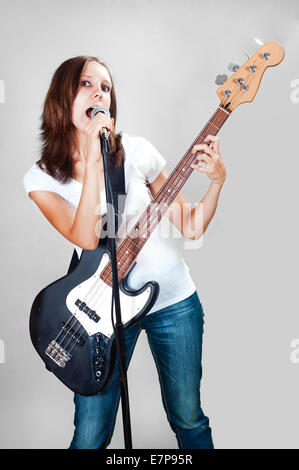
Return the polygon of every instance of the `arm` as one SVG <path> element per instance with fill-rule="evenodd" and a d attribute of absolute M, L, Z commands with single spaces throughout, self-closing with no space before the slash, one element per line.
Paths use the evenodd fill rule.
<path fill-rule="evenodd" d="M 187 222 L 187 226 L 190 227 L 190 233 L 189 238 L 196 240 L 200 238 L 205 232 L 216 211 L 218 200 L 220 193 L 222 185 L 215 183 L 211 182 L 211 183 L 206 193 L 200 202 L 192 209 L 188 215 Z"/>
<path fill-rule="evenodd" d="M 99 112 L 90 122 L 85 131 L 84 137 L 83 156 L 85 163 L 85 169 L 81 197 L 76 211 L 70 204 L 57 194 L 49 191 L 34 191 L 30 192 L 30 196 L 38 206 L 41 211 L 49 221 L 63 236 L 76 245 L 84 249 L 92 250 L 97 247 L 100 233 L 101 223 L 101 215 L 97 214 L 100 202 L 100 181 L 102 179 L 102 158 L 99 133 L 102 127 L 112 130 L 113 126 L 113 120 Z"/>
<path fill-rule="evenodd" d="M 193 208 L 181 193 L 179 193 L 167 211 L 166 214 L 169 219 L 180 231 L 184 237 L 195 240 L 200 238 L 206 230 L 215 213 L 221 189 L 226 177 L 226 173 L 225 168 L 220 156 L 219 149 L 219 138 L 210 135 L 205 138 L 206 143 L 210 141 L 214 144 L 212 148 L 205 144 L 194 146 L 192 152 L 205 151 L 205 153 L 201 153 L 197 158 L 201 161 L 206 163 L 206 167 L 201 167 L 196 165 L 192 165 L 193 168 L 201 172 L 206 173 L 211 180 L 211 183 L 206 193 L 200 202 Z M 153 196 L 154 197 L 160 189 L 169 176 L 164 168 L 159 175 L 149 186 Z"/>
<path fill-rule="evenodd" d="M 99 164 L 86 166 L 84 175 L 83 186 L 81 196 L 77 210 L 74 209 L 69 203 L 56 193 L 52 192 L 39 190 L 30 192 L 30 196 L 48 220 L 61 234 L 71 242 L 83 249 L 93 250 L 97 247 L 98 241 L 98 237 L 96 233 L 96 228 L 100 228 L 101 220 L 101 215 L 96 214 L 96 208 L 100 207 L 99 168 Z"/>

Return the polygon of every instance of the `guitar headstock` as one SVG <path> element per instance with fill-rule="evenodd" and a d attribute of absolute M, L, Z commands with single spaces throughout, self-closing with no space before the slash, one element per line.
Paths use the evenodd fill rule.
<path fill-rule="evenodd" d="M 266 43 L 262 46 L 222 85 L 217 90 L 217 94 L 223 107 L 231 111 L 244 102 L 252 102 L 257 92 L 264 72 L 268 67 L 277 65 L 284 59 L 284 48 L 278 43 L 273 41 Z"/>

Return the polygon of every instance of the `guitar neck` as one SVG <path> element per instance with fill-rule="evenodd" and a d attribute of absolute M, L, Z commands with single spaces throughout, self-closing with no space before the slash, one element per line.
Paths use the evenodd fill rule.
<path fill-rule="evenodd" d="M 192 173 L 194 169 L 189 165 L 198 162 L 196 155 L 191 153 L 193 146 L 202 143 L 207 135 L 216 135 L 224 123 L 227 119 L 231 112 L 220 106 L 212 116 L 170 175 L 134 226 L 118 248 L 117 253 L 118 272 L 119 282 L 123 279 L 131 267 L 140 251 L 181 189 Z M 99 277 L 109 285 L 112 286 L 112 266 L 109 262 Z"/>

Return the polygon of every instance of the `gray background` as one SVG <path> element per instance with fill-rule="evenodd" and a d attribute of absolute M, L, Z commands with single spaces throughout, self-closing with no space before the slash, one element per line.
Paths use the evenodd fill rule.
<path fill-rule="evenodd" d="M 236 109 L 221 132 L 221 153 L 227 169 L 227 180 L 223 188 L 216 214 L 201 243 L 195 250 L 178 239 L 178 245 L 190 269 L 205 310 L 205 328 L 203 362 L 202 405 L 211 422 L 216 448 L 299 448 L 299 365 L 291 362 L 291 341 L 299 336 L 298 305 L 297 301 L 298 245 L 297 201 L 298 197 L 298 118 L 299 104 L 291 101 L 291 81 L 299 77 L 298 50 L 298 8 L 295 1 L 215 1 L 85 0 L 0 1 L 1 80 L 5 82 L 5 103 L 0 103 L 1 155 L 1 338 L 5 347 L 5 362 L 0 364 L 1 384 L 0 416 L 1 448 L 66 448 L 71 440 L 73 413 L 72 393 L 46 371 L 31 344 L 28 331 L 29 310 L 38 290 L 65 274 L 73 248 L 47 221 L 25 194 L 22 183 L 23 175 L 38 158 L 40 117 L 43 101 L 55 69 L 66 59 L 79 54 L 95 55 L 108 64 L 114 77 L 119 109 L 117 129 L 148 138 L 167 159 L 167 168 L 170 172 L 219 104 L 214 81 L 217 74 L 226 73 L 228 62 L 243 63 L 258 47 L 253 37 L 281 42 L 287 52 L 283 63 L 266 71 L 255 100 Z M 162 407 L 156 371 L 144 333 L 138 342 L 129 371 L 129 384 L 134 448 L 176 448 L 176 441 L 168 424 Z M 194 173 L 182 192 L 193 203 L 199 202 L 209 185 L 207 176 Z M 110 448 L 123 448 L 122 425 L 119 416 Z"/>

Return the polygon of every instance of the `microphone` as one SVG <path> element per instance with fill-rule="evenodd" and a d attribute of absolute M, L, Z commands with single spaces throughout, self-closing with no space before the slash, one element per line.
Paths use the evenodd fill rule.
<path fill-rule="evenodd" d="M 108 109 L 102 106 L 98 106 L 94 108 L 93 109 L 91 113 L 91 118 L 92 118 L 97 114 L 100 112 L 110 117 L 110 113 Z M 105 128 L 103 128 L 101 132 L 101 135 L 105 135 L 104 136 L 107 140 L 108 132 L 106 128 Z"/>

